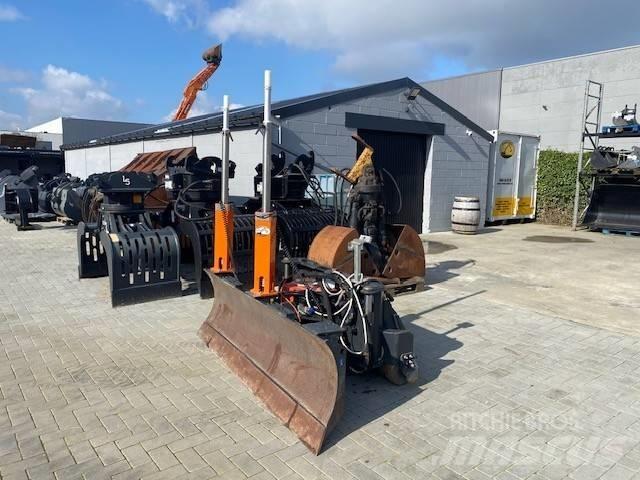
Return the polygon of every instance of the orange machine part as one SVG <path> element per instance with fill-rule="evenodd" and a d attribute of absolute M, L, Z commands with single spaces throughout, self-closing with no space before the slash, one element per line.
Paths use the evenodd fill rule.
<path fill-rule="evenodd" d="M 275 212 L 256 212 L 255 217 L 254 263 L 254 284 L 251 290 L 251 294 L 256 297 L 268 297 L 277 295 L 275 289 L 276 263 L 276 256 L 277 218 Z"/>
<path fill-rule="evenodd" d="M 214 220 L 214 229 L 213 233 L 214 257 L 212 271 L 217 274 L 232 273 L 233 269 L 232 260 L 232 251 L 233 245 L 232 241 L 234 233 L 233 228 L 234 230 L 233 210 L 230 204 L 223 205 L 219 203 L 215 205 Z"/>

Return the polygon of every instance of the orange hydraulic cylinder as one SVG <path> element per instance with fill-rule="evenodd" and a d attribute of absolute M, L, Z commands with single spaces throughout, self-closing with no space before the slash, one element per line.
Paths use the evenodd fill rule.
<path fill-rule="evenodd" d="M 251 294 L 256 297 L 268 297 L 277 295 L 275 289 L 276 267 L 276 258 L 277 218 L 275 212 L 256 212 L 255 217 L 254 263 L 254 284 L 251 290 Z"/>
<path fill-rule="evenodd" d="M 229 204 L 223 205 L 219 203 L 215 205 L 214 218 L 214 251 L 212 271 L 218 274 L 233 273 L 232 254 L 234 232 L 233 206 Z"/>

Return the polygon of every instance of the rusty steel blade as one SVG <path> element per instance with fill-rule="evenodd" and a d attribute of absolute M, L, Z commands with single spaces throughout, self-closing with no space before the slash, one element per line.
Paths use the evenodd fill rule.
<path fill-rule="evenodd" d="M 212 310 L 200 329 L 199 335 L 211 349 L 216 352 L 266 406 L 274 414 L 314 453 L 318 454 L 327 435 L 341 414 L 343 397 L 335 359 L 331 350 L 322 339 L 305 330 L 302 326 L 290 320 L 275 308 L 260 302 L 211 273 L 207 272 L 212 282 L 215 298 Z"/>
<path fill-rule="evenodd" d="M 397 239 L 382 273 L 382 276 L 386 278 L 398 278 L 423 277 L 425 274 L 426 263 L 424 249 L 422 241 L 416 231 L 411 227 L 407 225 L 392 225 L 392 232 Z"/>

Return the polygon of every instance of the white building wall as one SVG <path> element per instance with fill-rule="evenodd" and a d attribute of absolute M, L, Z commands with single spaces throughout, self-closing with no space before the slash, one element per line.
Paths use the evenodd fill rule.
<path fill-rule="evenodd" d="M 130 162 L 139 153 L 143 152 L 144 146 L 143 141 L 138 141 L 136 142 L 110 145 L 110 166 L 109 171 L 114 171 L 118 170 Z M 92 166 L 88 166 L 90 169 Z"/>
<path fill-rule="evenodd" d="M 66 170 L 73 175 L 85 178 L 91 174 L 117 170 L 128 164 L 138 153 L 142 153 L 195 146 L 199 157 L 212 156 L 221 156 L 221 134 L 215 132 L 195 135 L 188 135 L 163 139 L 153 139 L 141 141 L 68 150 L 65 153 Z M 255 129 L 232 130 L 233 142 L 230 143 L 230 159 L 236 162 L 235 178 L 230 181 L 230 194 L 240 196 L 253 196 L 253 178 L 255 174 L 255 166 L 261 162 L 262 142 L 262 135 L 255 135 Z"/>
<path fill-rule="evenodd" d="M 63 134 L 63 117 L 59 117 L 52 120 L 32 127 L 25 130 L 26 132 L 45 133 Z"/>
<path fill-rule="evenodd" d="M 640 103 L 640 46 L 631 47 L 504 69 L 502 77 L 502 92 L 500 122 L 500 130 L 541 135 L 541 148 L 555 148 L 566 151 L 578 151 L 582 122 L 585 84 L 588 78 L 605 84 L 602 117 L 602 125 L 611 124 L 611 114 L 629 104 Z M 619 147 L 626 147 L 639 144 L 638 139 L 614 140 L 601 141 Z"/>
<path fill-rule="evenodd" d="M 87 172 L 86 155 L 86 149 L 79 149 L 77 150 L 70 150 L 65 152 L 65 171 L 70 174 L 79 178 L 84 179 L 88 176 Z"/>
<path fill-rule="evenodd" d="M 186 136 L 152 139 L 147 139 L 143 140 L 143 152 L 150 152 L 168 150 L 189 147 L 193 146 L 192 143 L 192 135 L 186 135 Z"/>
<path fill-rule="evenodd" d="M 86 150 L 85 158 L 86 170 L 86 175 L 85 177 L 93 173 L 99 173 L 111 171 L 110 154 L 110 147 L 106 145 L 92 148 Z"/>

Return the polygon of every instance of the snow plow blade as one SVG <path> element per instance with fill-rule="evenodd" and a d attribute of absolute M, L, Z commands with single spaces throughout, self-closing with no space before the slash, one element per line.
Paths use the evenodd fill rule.
<path fill-rule="evenodd" d="M 624 231 L 640 232 L 640 175 L 612 175 L 606 177 L 596 185 L 584 218 L 583 225 L 587 226 L 592 229 L 606 229 Z"/>
<path fill-rule="evenodd" d="M 208 271 L 214 293 L 214 305 L 208 317 L 199 330 L 200 337 L 243 381 L 274 415 L 280 419 L 315 454 L 319 453 L 326 437 L 341 415 L 343 407 L 345 357 L 339 345 L 341 329 L 331 322 L 312 323 L 310 329 L 289 319 L 276 307 L 261 302 Z"/>

